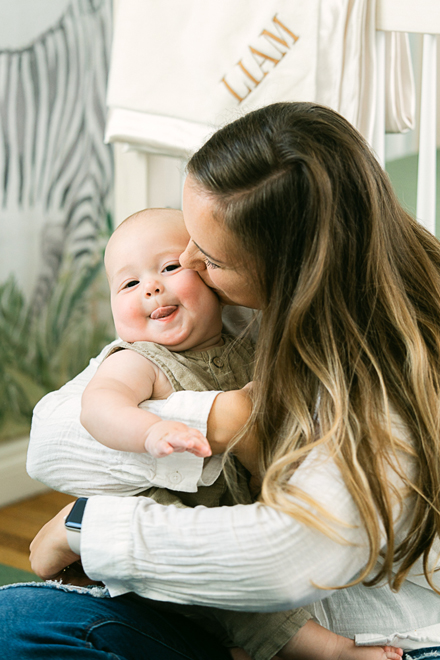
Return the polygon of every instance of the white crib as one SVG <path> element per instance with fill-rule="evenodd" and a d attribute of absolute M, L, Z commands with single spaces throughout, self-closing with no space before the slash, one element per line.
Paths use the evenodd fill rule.
<path fill-rule="evenodd" d="M 430 231 L 435 232 L 436 178 L 437 70 L 436 35 L 440 33 L 440 0 L 376 0 L 377 52 L 377 106 L 373 146 L 381 163 L 385 163 L 385 95 L 385 31 L 397 31 L 423 34 L 423 65 L 420 108 L 419 165 L 418 174 L 417 217 Z M 184 164 L 180 159 L 149 155 L 142 151 L 124 151 L 123 145 L 115 144 L 115 218 L 117 224 L 131 213 L 142 208 L 160 206 L 180 207 Z"/>
<path fill-rule="evenodd" d="M 384 73 L 385 69 L 385 31 L 407 32 L 423 34 L 423 51 L 420 104 L 419 155 L 416 218 L 435 234 L 436 190 L 436 163 L 437 95 L 437 36 L 440 32 L 440 0 L 377 0 L 376 23 L 377 33 L 376 37 L 377 53 L 377 100 L 375 130 L 373 146 L 381 163 L 385 163 L 385 97 L 384 93 L 385 83 Z"/>

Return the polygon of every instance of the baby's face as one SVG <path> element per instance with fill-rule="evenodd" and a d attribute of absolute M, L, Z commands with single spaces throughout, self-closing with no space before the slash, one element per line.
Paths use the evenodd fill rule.
<path fill-rule="evenodd" d="M 189 239 L 181 212 L 161 210 L 148 212 L 122 226 L 111 238 L 106 251 L 105 262 L 110 285 L 112 310 L 117 333 L 125 342 L 149 341 L 161 344 L 175 351 L 189 350 L 202 350 L 218 343 L 222 326 L 220 304 L 216 296 L 203 282 L 195 271 L 182 268 L 179 262 L 180 254 L 184 251 Z"/>

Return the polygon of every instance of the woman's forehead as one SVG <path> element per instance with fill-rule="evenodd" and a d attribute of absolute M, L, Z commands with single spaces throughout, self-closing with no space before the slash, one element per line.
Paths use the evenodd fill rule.
<path fill-rule="evenodd" d="M 212 195 L 202 189 L 188 177 L 183 191 L 183 214 L 186 227 L 192 240 L 201 251 L 214 261 L 225 262 L 231 259 L 235 243 L 233 235 L 220 219 L 215 211 L 215 203 Z"/>

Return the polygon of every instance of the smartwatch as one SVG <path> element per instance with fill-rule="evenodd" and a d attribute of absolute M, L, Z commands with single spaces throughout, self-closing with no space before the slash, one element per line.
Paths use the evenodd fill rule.
<path fill-rule="evenodd" d="M 82 521 L 85 507 L 89 498 L 81 498 L 77 499 L 69 514 L 65 517 L 65 527 L 67 536 L 67 540 L 70 548 L 76 554 L 80 555 L 80 544 Z"/>

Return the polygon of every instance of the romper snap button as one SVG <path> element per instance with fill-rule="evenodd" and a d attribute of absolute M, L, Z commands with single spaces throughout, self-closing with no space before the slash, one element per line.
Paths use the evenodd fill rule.
<path fill-rule="evenodd" d="M 174 472 L 169 474 L 168 477 L 170 483 L 177 484 L 181 482 L 182 480 L 182 475 L 177 471 Z"/>
<path fill-rule="evenodd" d="M 219 368 L 222 368 L 224 365 L 223 361 L 218 357 L 214 357 L 212 361 L 215 366 Z"/>

